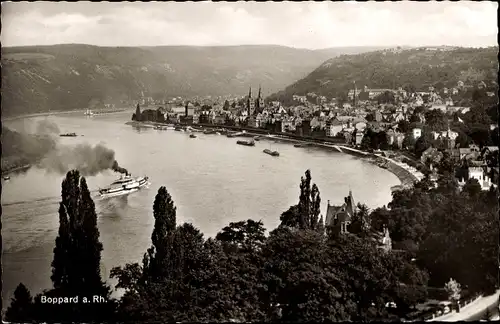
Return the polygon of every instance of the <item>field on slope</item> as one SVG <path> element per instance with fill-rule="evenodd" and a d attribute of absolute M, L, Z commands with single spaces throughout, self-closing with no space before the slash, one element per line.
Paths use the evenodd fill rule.
<path fill-rule="evenodd" d="M 257 87 L 261 83 L 265 94 L 272 93 L 305 76 L 319 64 L 329 58 L 344 53 L 357 53 L 373 49 L 356 48 L 317 50 L 298 49 L 279 46 L 244 46 L 210 47 L 171 46 L 159 47 L 102 47 L 72 44 L 64 45 L 2 48 L 2 112 L 4 117 L 57 110 L 68 110 L 90 108 L 97 104 L 108 103 L 119 103 L 123 100 L 137 100 L 141 94 L 162 100 L 165 96 L 218 95 L 242 95 L 247 93 L 250 86 Z"/>
<path fill-rule="evenodd" d="M 430 85 L 440 88 L 456 86 L 458 81 L 463 81 L 467 84 L 475 84 L 480 81 L 496 81 L 498 68 L 498 47 L 479 49 L 453 48 L 443 51 L 420 49 L 403 50 L 394 52 L 385 50 L 354 55 L 343 55 L 328 60 L 306 77 L 290 85 L 283 90 L 270 96 L 269 99 L 290 100 L 293 94 L 304 95 L 310 92 L 330 97 L 343 96 L 352 88 L 355 80 L 358 89 L 365 87 L 383 89 L 396 87 L 413 88 L 419 90 L 427 90 Z"/>

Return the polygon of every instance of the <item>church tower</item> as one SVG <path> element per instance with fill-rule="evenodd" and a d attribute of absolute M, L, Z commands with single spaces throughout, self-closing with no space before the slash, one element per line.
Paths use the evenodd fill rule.
<path fill-rule="evenodd" d="M 252 116 L 254 114 L 255 108 L 255 103 L 253 99 L 252 101 L 252 93 L 251 88 L 250 86 L 249 93 L 247 101 L 247 106 L 248 116 Z"/>
<path fill-rule="evenodd" d="M 256 107 L 259 112 L 264 108 L 264 101 L 262 97 L 261 90 L 261 85 L 259 85 L 259 89 L 258 96 L 256 100 Z"/>

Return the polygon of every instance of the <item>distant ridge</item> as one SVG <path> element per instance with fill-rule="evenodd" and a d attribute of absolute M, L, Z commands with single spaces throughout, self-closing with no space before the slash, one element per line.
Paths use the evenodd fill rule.
<path fill-rule="evenodd" d="M 304 77 L 325 60 L 346 53 L 358 53 L 373 50 L 373 47 L 339 48 L 320 50 L 297 49 L 278 45 L 202 46 L 115 47 L 104 47 L 82 44 L 59 44 L 61 45 L 2 47 L 2 112 L 4 117 L 57 110 L 67 110 L 82 109 L 105 103 L 119 104 L 123 100 L 137 100 L 141 94 L 158 99 L 168 96 L 243 95 L 247 93 L 250 86 L 262 85 L 264 94 L 270 94 Z"/>
<path fill-rule="evenodd" d="M 466 48 L 451 46 L 423 46 L 416 48 L 408 48 L 398 47 L 351 55 L 341 55 L 330 59 L 324 62 L 306 77 L 269 96 L 267 100 L 278 100 L 290 102 L 293 95 L 305 95 L 310 92 L 329 97 L 345 97 L 355 81 L 360 90 L 363 87 L 385 89 L 389 88 L 411 86 L 417 89 L 426 89 L 430 86 L 439 83 L 444 87 L 452 88 L 460 81 L 474 85 L 481 81 L 487 81 L 496 82 L 498 75 L 498 45 L 486 48 Z"/>

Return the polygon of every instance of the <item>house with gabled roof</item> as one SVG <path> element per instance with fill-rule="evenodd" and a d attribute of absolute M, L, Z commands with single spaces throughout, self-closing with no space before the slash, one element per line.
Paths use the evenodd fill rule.
<path fill-rule="evenodd" d="M 356 212 L 356 206 L 351 191 L 349 191 L 349 195 L 344 198 L 344 202 L 341 206 L 330 205 L 330 201 L 328 199 L 327 206 L 327 211 L 325 221 L 325 226 L 331 227 L 334 232 L 341 234 L 347 234 L 347 227 L 351 222 L 355 212 Z"/>

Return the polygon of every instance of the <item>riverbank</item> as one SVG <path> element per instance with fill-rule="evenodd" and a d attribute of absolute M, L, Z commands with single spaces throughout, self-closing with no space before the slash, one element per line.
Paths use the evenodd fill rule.
<path fill-rule="evenodd" d="M 27 164 L 25 165 L 8 169 L 4 170 L 2 170 L 2 175 L 5 175 L 16 172 L 17 171 L 23 171 L 28 169 L 31 168 L 32 165 L 31 164 Z"/>
<path fill-rule="evenodd" d="M 297 138 L 297 135 L 278 133 L 280 134 L 271 134 L 266 130 L 232 126 L 212 125 L 202 125 L 194 124 L 189 126 L 194 130 L 199 131 L 210 129 L 218 129 L 223 128 L 229 130 L 234 134 L 240 132 L 245 131 L 245 133 L 238 135 L 242 137 L 258 137 L 258 139 L 284 142 L 298 144 L 332 150 L 342 153 L 344 153 L 359 157 L 369 162 L 387 170 L 395 175 L 401 183 L 401 188 L 409 188 L 424 177 L 422 173 L 410 166 L 402 162 L 380 155 L 363 151 L 340 144 L 338 139 L 331 139 L 328 141 L 322 139 L 305 137 Z M 147 122 L 130 121 L 125 123 L 134 127 L 153 128 L 156 126 L 162 126 L 169 125 L 186 127 L 186 125 L 180 125 L 145 121 Z M 379 163 L 380 159 L 384 159 L 385 163 Z"/>
<path fill-rule="evenodd" d="M 88 109 L 86 108 L 84 109 L 80 109 L 65 111 L 56 111 L 44 112 L 29 114 L 25 114 L 17 116 L 3 117 L 2 118 L 3 121 L 10 121 L 19 119 L 28 118 L 47 116 L 66 114 L 82 112 L 83 113 Z M 127 111 L 127 107 L 122 109 L 108 109 L 100 110 L 96 113 L 93 115 L 98 115 L 116 113 L 120 112 Z"/>

